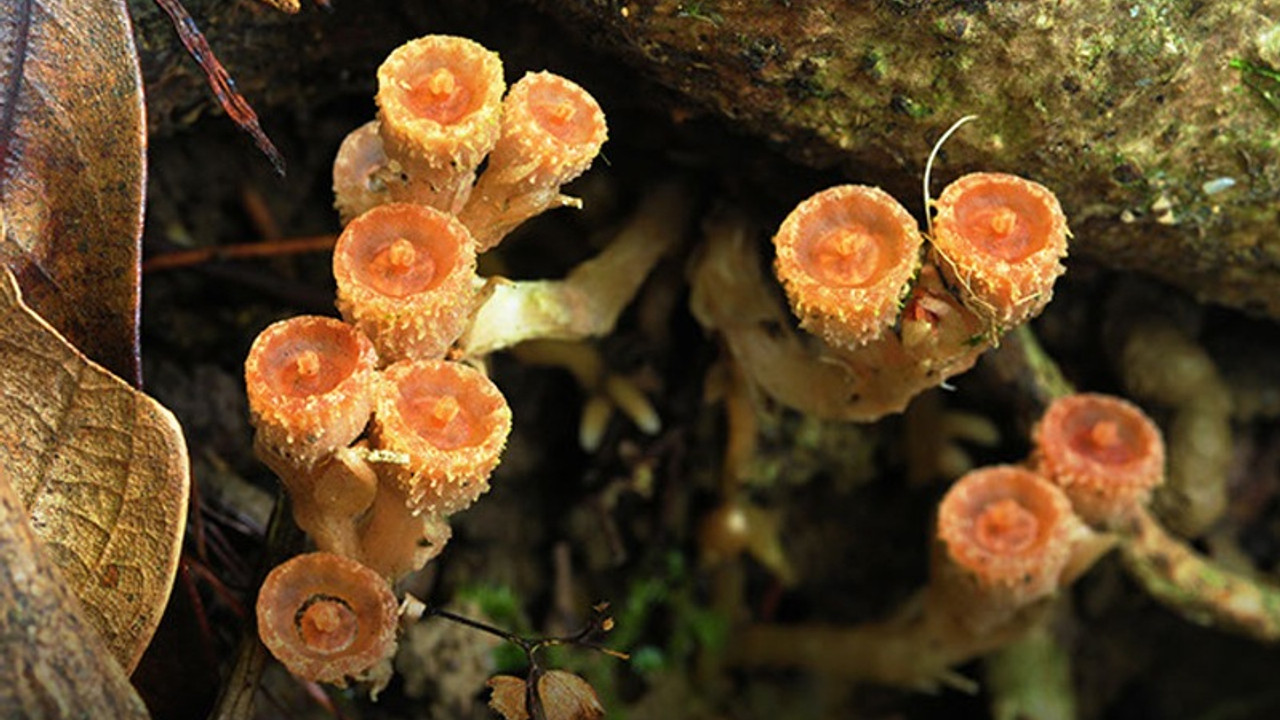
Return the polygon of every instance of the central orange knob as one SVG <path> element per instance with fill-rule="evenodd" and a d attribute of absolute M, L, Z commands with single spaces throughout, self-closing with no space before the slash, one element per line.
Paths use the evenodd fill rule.
<path fill-rule="evenodd" d="M 392 271 L 407 271 L 414 264 L 417 254 L 412 242 L 404 238 L 397 238 L 390 246 L 387 251 L 387 259 Z"/>
<path fill-rule="evenodd" d="M 307 349 L 298 354 L 295 360 L 295 370 L 297 375 L 300 380 L 307 380 L 314 379 L 319 373 L 321 369 L 321 363 L 319 355 L 315 350 Z"/>
<path fill-rule="evenodd" d="M 860 286 L 873 280 L 878 269 L 880 257 L 880 247 L 875 238 L 857 230 L 841 230 L 832 233 L 819 243 L 814 255 L 815 265 L 823 280 L 837 286 Z"/>
<path fill-rule="evenodd" d="M 430 74 L 423 84 L 424 89 L 429 93 L 436 96 L 448 96 L 454 93 L 457 86 L 457 82 L 453 73 L 446 68 L 439 68 Z"/>
<path fill-rule="evenodd" d="M 1014 230 L 1018 220 L 1017 215 L 1013 210 L 1007 207 L 1002 207 L 992 212 L 989 223 L 992 233 L 999 237 L 1005 237 L 1011 234 Z"/>
<path fill-rule="evenodd" d="M 297 619 L 297 629 L 303 641 L 309 649 L 326 654 L 341 652 L 351 645 L 358 633 L 359 621 L 352 609 L 344 602 L 331 598 L 317 598 L 300 613 Z"/>
<path fill-rule="evenodd" d="M 1007 498 L 998 501 L 985 508 L 976 520 L 975 535 L 979 544 L 990 551 L 1001 554 L 1012 554 L 1022 551 L 1033 543 L 1037 532 L 1039 523 L 1034 514 L 1013 499 Z"/>

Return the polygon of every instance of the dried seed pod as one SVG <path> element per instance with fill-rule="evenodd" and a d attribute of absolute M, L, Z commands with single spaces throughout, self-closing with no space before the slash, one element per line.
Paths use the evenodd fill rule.
<path fill-rule="evenodd" d="M 473 301 L 472 281 L 475 273 L 475 258 L 472 240 L 464 227 L 453 217 L 429 207 L 400 203 L 377 206 L 348 224 L 336 243 L 332 265 L 338 288 L 338 307 L 345 318 L 367 332 L 385 363 L 406 358 L 441 358 L 461 333 Z"/>
<path fill-rule="evenodd" d="M 264 581 L 257 602 L 258 630 L 264 644 L 293 674 L 305 679 L 345 686 L 348 679 L 363 680 L 376 677 L 394 652 L 398 604 L 387 581 L 376 573 L 353 560 L 325 552 L 318 552 L 295 557 L 272 570 Z"/>
<path fill-rule="evenodd" d="M 505 86 L 501 61 L 497 55 L 470 39 L 431 34 L 409 42 L 394 50 L 379 68 L 377 102 L 379 109 L 380 132 L 388 156 L 404 174 L 404 181 L 388 183 L 393 199 L 430 205 L 455 214 L 464 203 L 474 178 L 474 171 L 494 145 L 499 134 L 501 99 Z"/>
<path fill-rule="evenodd" d="M 996 327 L 1014 327 L 1037 315 L 1051 299 L 1054 281 L 1065 271 L 1060 259 L 1067 255 L 1068 227 L 1057 197 L 1045 187 L 1016 176 L 998 173 L 971 173 L 948 185 L 936 202 L 937 215 L 933 218 L 931 245 L 942 260 L 938 263 L 949 281 L 957 285 L 967 306 Z"/>
<path fill-rule="evenodd" d="M 940 503 L 936 530 L 945 556 L 935 565 L 933 590 L 958 621 L 971 628 L 995 627 L 1019 609 L 1056 591 L 1072 551 L 1072 542 L 1080 526 L 1067 497 L 1057 486 L 1035 473 L 1017 466 L 991 466 L 971 472 L 956 481 Z"/>
<path fill-rule="evenodd" d="M 777 253 L 775 271 L 802 326 L 837 347 L 854 348 L 875 339 L 892 326 L 898 314 L 900 300 L 910 290 L 910 283 L 920 264 L 920 248 L 923 241 L 914 219 L 896 200 L 878 188 L 847 185 L 827 189 L 805 200 L 789 214 L 773 239 Z"/>
<path fill-rule="evenodd" d="M 591 164 L 608 136 L 603 112 L 593 97 L 578 85 L 553 73 L 527 73 L 513 86 L 502 103 L 502 132 L 489 158 L 487 166 L 459 217 L 471 231 L 481 252 L 488 249 L 522 222 L 550 208 L 578 203 L 575 199 L 560 195 L 559 188 L 582 174 Z"/>
<path fill-rule="evenodd" d="M 375 439 L 380 448 L 404 454 L 409 458 L 397 477 L 416 513 L 450 514 L 466 508 L 488 489 L 488 477 L 497 465 L 511 427 L 511 413 L 504 397 L 495 385 L 480 372 L 462 364 L 442 361 L 404 361 L 388 367 L 380 377 L 376 390 Z"/>
<path fill-rule="evenodd" d="M 1093 525 L 1111 526 L 1132 515 L 1148 498 L 1152 490 L 1164 480 L 1165 448 L 1159 428 L 1140 408 L 1122 399 L 1100 394 L 1081 393 L 1060 398 L 1049 406 L 1033 433 L 1036 463 L 1040 471 L 1064 489 L 1080 516 Z"/>
<path fill-rule="evenodd" d="M 372 407 L 371 385 L 378 358 L 369 339 L 356 328 L 335 319 L 315 316 L 299 316 L 272 324 L 256 337 L 245 363 L 245 377 L 252 420 L 257 429 L 259 445 L 278 456 L 291 468 L 306 470 L 338 448 L 347 446 L 360 435 L 367 423 Z"/>

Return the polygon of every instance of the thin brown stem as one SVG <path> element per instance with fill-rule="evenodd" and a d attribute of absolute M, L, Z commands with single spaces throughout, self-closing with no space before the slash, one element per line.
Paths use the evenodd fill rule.
<path fill-rule="evenodd" d="M 190 267 L 214 261 L 222 260 L 275 257 L 311 252 L 324 252 L 332 249 L 338 237 L 334 235 L 321 235 L 286 239 L 277 241 L 236 244 L 171 252 L 147 259 L 141 267 L 144 273 Z"/>

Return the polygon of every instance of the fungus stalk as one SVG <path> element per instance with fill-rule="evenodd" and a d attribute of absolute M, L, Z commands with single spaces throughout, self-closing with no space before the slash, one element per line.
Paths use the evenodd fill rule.
<path fill-rule="evenodd" d="M 446 519 L 438 514 L 414 512 L 408 497 L 391 476 L 390 472 L 384 471 L 366 521 L 359 527 L 357 559 L 381 575 L 393 581 L 422 568 L 441 553 L 451 536 L 451 529 Z"/>
<path fill-rule="evenodd" d="M 358 528 L 361 518 L 372 507 L 377 486 L 377 477 L 358 449 L 340 448 L 325 462 L 302 480 L 297 474 L 287 473 L 280 475 L 292 502 L 293 515 L 297 525 L 310 536 L 319 550 L 359 559 L 361 554 Z"/>
<path fill-rule="evenodd" d="M 1227 477 L 1233 454 L 1232 414 L 1234 410 L 1233 398 L 1213 359 L 1196 340 L 1201 312 L 1185 299 L 1147 284 L 1132 281 L 1121 285 L 1108 301 L 1104 334 L 1108 347 L 1117 349 L 1113 360 L 1127 391 L 1135 398 L 1165 413 L 1168 454 L 1168 481 L 1154 493 L 1154 511 L 1171 529 L 1186 537 L 1199 537 L 1224 515 L 1228 502 Z"/>
<path fill-rule="evenodd" d="M 458 344 L 459 357 L 478 357 L 532 339 L 579 339 L 608 334 L 659 259 L 680 240 L 692 209 L 688 189 L 674 182 L 658 186 L 643 199 L 633 218 L 605 250 L 574 268 L 564 280 L 513 281 L 502 279 L 490 279 L 487 289 L 489 294 Z"/>
<path fill-rule="evenodd" d="M 1166 531 L 1150 513 L 1143 511 L 1131 518 L 1124 543 L 1120 546 L 1125 567 L 1153 598 L 1178 612 L 1193 623 L 1229 630 L 1265 642 L 1280 642 L 1280 588 L 1220 566 Z"/>
<path fill-rule="evenodd" d="M 986 689 L 991 698 L 991 715 L 994 720 L 1018 720 L 1026 718 L 1041 720 L 1072 720 L 1079 716 L 1072 677 L 1070 651 L 1053 630 L 1055 616 L 1051 614 L 1021 637 L 987 656 L 984 661 Z M 1069 604 L 1056 603 L 1059 617 Z"/>

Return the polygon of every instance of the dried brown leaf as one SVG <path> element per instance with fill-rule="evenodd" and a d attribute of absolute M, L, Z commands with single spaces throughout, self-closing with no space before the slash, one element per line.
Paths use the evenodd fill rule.
<path fill-rule="evenodd" d="M 187 451 L 179 426 L 170 412 L 84 357 L 23 303 L 11 272 L 0 269 L 0 467 L 6 468 L 30 516 L 32 525 L 85 608 L 86 619 L 100 632 L 114 656 L 127 671 L 132 669 L 158 623 L 174 577 L 185 520 L 188 485 Z"/>
<path fill-rule="evenodd" d="M 583 678 L 567 671 L 550 670 L 540 674 L 538 682 L 538 696 L 544 720 L 599 720 L 604 717 L 604 710 L 593 687 Z M 526 720 L 530 718 L 528 690 L 527 682 L 523 679 L 506 675 L 498 675 L 490 679 L 487 684 L 492 690 L 489 706 L 506 720 Z"/>
<path fill-rule="evenodd" d="M 604 716 L 604 710 L 593 687 L 583 678 L 575 674 L 559 670 L 551 670 L 544 673 L 537 683 L 543 710 L 547 720 L 598 720 Z"/>
<path fill-rule="evenodd" d="M 4 470 L 0 465 L 0 578 L 0 717 L 36 719 L 80 717 L 131 720 L 147 718 L 146 709 L 117 662 L 110 655 L 94 628 L 85 622 L 76 599 L 29 526 L 26 513 Z"/>
<path fill-rule="evenodd" d="M 507 675 L 499 675 L 491 678 L 487 683 L 492 692 L 488 705 L 506 720 L 528 720 L 529 716 L 526 697 L 527 693 L 526 681 L 518 677 Z"/>
<path fill-rule="evenodd" d="M 122 377 L 132 380 L 137 376 L 138 240 L 141 233 L 145 137 L 141 77 L 124 0 L 17 0 L 5 3 L 0 22 L 0 203 L 7 223 L 0 245 L 0 262 L 14 270 L 31 306 L 82 351 Z"/>

